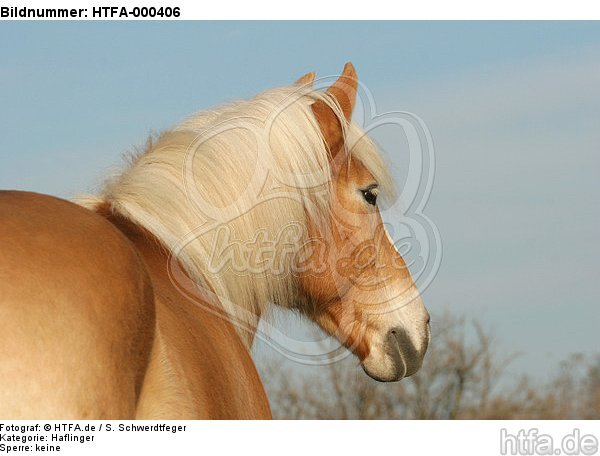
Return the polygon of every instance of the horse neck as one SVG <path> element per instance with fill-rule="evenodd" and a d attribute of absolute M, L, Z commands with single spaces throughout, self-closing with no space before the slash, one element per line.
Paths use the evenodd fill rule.
<path fill-rule="evenodd" d="M 144 261 L 156 289 L 158 284 L 161 290 L 155 289 L 155 295 L 160 292 L 173 296 L 183 305 L 197 306 L 203 310 L 202 315 L 213 315 L 232 326 L 246 348 L 250 351 L 261 316 L 255 309 L 241 325 L 236 317 L 230 314 L 218 299 L 213 292 L 197 285 L 196 281 L 192 279 L 180 262 L 172 258 L 167 247 L 151 233 L 135 223 L 111 211 L 108 204 L 102 204 L 96 207 L 96 212 L 105 217 L 125 235 L 132 243 Z"/>

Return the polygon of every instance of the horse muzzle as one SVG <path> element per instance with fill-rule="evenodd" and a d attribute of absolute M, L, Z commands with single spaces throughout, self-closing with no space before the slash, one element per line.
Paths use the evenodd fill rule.
<path fill-rule="evenodd" d="M 427 325 L 426 332 L 426 336 L 419 349 L 417 349 L 406 330 L 400 327 L 390 329 L 384 337 L 381 346 L 377 352 L 371 354 L 363 361 L 362 366 L 367 375 L 376 380 L 382 382 L 394 382 L 410 376 L 414 374 L 421 368 L 426 350 L 429 342 L 429 328 Z"/>

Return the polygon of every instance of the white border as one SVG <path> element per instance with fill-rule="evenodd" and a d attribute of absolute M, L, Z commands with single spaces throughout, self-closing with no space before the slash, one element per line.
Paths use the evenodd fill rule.
<path fill-rule="evenodd" d="M 323 1 L 319 0 L 303 0 L 295 2 L 287 2 L 279 0 L 209 0 L 205 1 L 187 0 L 132 0 L 94 0 L 64 0 L 50 1 L 10 0 L 0 5 L 35 8 L 87 8 L 107 6 L 128 7 L 180 7 L 181 15 L 173 20 L 223 20 L 228 19 L 267 20 L 331 20 L 335 19 L 352 20 L 440 20 L 444 19 L 459 20 L 497 20 L 532 19 L 563 20 L 568 19 L 583 20 L 600 19 L 600 7 L 598 2 L 579 0 L 560 1 L 552 0 L 507 0 L 503 1 L 459 0 L 415 0 L 411 1 L 373 0 L 368 1 L 348 0 Z M 103 20 L 92 18 L 90 13 L 85 20 Z M 137 20 L 128 16 L 127 20 Z"/>
<path fill-rule="evenodd" d="M 82 427 L 88 424 L 96 426 L 95 432 L 61 431 L 61 434 L 85 435 L 94 436 L 93 442 L 87 443 L 74 442 L 62 444 L 60 452 L 53 454 L 70 455 L 173 455 L 271 455 L 284 456 L 331 455 L 386 455 L 390 454 L 464 456 L 501 455 L 501 433 L 517 436 L 521 430 L 539 435 L 547 435 L 552 439 L 555 450 L 560 449 L 564 438 L 577 432 L 580 437 L 593 435 L 596 440 L 600 437 L 598 422 L 578 420 L 566 421 L 517 420 L 513 421 L 300 421 L 293 422 L 281 421 L 268 422 L 264 421 L 111 421 L 24 421 L 0 422 L 4 424 L 52 426 L 75 423 Z M 154 425 L 162 423 L 172 426 L 187 426 L 185 431 L 176 433 L 152 431 L 148 432 L 118 432 L 118 425 Z M 534 451 L 521 451 L 517 454 L 541 454 Z M 509 443 L 507 454 L 514 454 Z M 569 454 L 562 450 L 551 454 Z M 37 434 L 49 435 L 53 430 L 47 433 L 41 431 Z M 112 425 L 112 430 L 107 431 L 107 424 Z M 33 431 L 20 435 L 34 435 Z M 104 427 L 98 432 L 99 424 Z M 23 454 L 37 454 L 31 451 Z"/>

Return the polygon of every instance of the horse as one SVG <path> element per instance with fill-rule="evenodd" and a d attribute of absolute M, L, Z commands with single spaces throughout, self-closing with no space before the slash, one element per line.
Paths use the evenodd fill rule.
<path fill-rule="evenodd" d="M 378 206 L 378 199 L 394 194 L 393 180 L 378 148 L 352 119 L 359 83 L 352 63 L 347 63 L 338 78 L 325 90 L 316 90 L 312 71 L 293 84 L 199 113 L 148 141 L 119 172 L 107 179 L 100 193 L 68 201 L 47 195 L 18 191 L 0 191 L 0 367 L 0 418 L 8 419 L 270 419 L 269 402 L 250 353 L 259 320 L 275 305 L 303 315 L 350 350 L 368 375 L 379 382 L 393 382 L 413 374 L 420 368 L 430 339 L 429 316 L 405 262 L 387 234 Z"/>

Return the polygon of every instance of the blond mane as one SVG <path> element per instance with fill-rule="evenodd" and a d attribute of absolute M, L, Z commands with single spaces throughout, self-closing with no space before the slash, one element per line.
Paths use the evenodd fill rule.
<path fill-rule="evenodd" d="M 277 248 L 271 261 L 280 261 L 283 269 L 275 274 L 260 272 L 244 274 L 227 267 L 214 271 L 213 258 L 231 254 L 218 238 L 226 230 L 231 240 L 253 244 L 259 231 L 268 239 L 278 239 L 284 226 L 294 225 L 305 230 L 308 220 L 326 221 L 331 199 L 331 172 L 328 154 L 320 129 L 310 107 L 318 99 L 322 99 L 341 117 L 341 111 L 334 99 L 311 89 L 292 86 L 267 91 L 249 100 L 236 102 L 195 115 L 148 143 L 144 150 L 132 158 L 126 169 L 107 181 L 98 197 L 79 199 L 80 204 L 90 207 L 101 201 L 109 203 L 113 210 L 153 233 L 177 258 L 197 285 L 214 291 L 245 342 L 250 346 L 251 336 L 245 328 L 254 328 L 271 303 L 293 308 L 299 299 L 293 274 L 283 255 L 289 255 L 291 249 L 299 251 L 306 240 L 303 234 Z M 350 157 L 363 163 L 379 183 L 384 193 L 393 191 L 389 171 L 377 149 L 357 125 L 352 124 L 345 133 Z"/>

